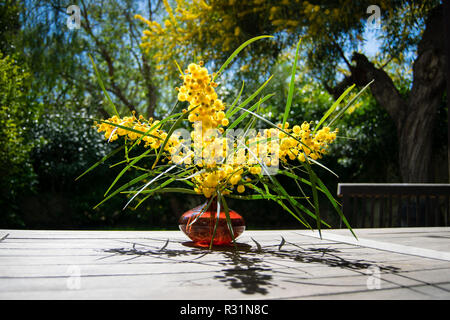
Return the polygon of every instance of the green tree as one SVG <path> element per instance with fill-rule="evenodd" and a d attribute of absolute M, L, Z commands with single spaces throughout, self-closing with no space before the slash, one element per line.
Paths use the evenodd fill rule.
<path fill-rule="evenodd" d="M 32 192 L 36 179 L 33 169 L 30 157 L 30 152 L 37 142 L 33 136 L 30 136 L 30 131 L 31 125 L 36 118 L 38 106 L 30 100 L 28 95 L 29 85 L 29 73 L 25 71 L 24 66 L 18 65 L 16 60 L 9 56 L 4 56 L 0 51 L 0 177 L 0 191 L 1 221 L 10 227 L 11 225 L 18 226 L 22 222 L 17 215 L 17 207 L 20 197 L 23 192 Z"/>
<path fill-rule="evenodd" d="M 241 65 L 248 64 L 260 74 L 283 51 L 283 46 L 290 46 L 303 36 L 302 46 L 307 62 L 306 67 L 334 97 L 338 97 L 348 86 L 354 83 L 361 87 L 374 80 L 370 88 L 372 95 L 379 105 L 385 109 L 394 123 L 399 148 L 398 160 L 401 179 L 405 182 L 426 182 L 431 180 L 430 171 L 433 135 L 438 109 L 443 107 L 442 99 L 445 91 L 447 59 L 444 46 L 443 9 L 440 1 L 376 1 L 380 14 L 381 28 L 378 32 L 378 37 L 382 44 L 378 56 L 371 60 L 358 48 L 364 41 L 364 33 L 369 17 L 367 10 L 374 1 L 264 1 L 256 0 L 250 1 L 214 0 L 207 4 L 203 2 L 177 1 L 177 8 L 168 8 L 168 15 L 163 23 L 142 19 L 149 27 L 144 32 L 143 47 L 147 49 L 159 46 L 162 52 L 172 47 L 178 56 L 198 56 L 200 50 L 203 57 L 221 60 L 234 49 L 233 43 L 239 44 L 252 37 L 263 34 L 274 34 L 280 46 L 260 42 L 250 47 L 250 55 L 241 59 Z M 396 85 L 387 67 L 395 60 L 412 67 L 412 80 L 408 92 L 403 94 Z M 160 63 L 168 65 L 174 55 L 168 54 L 158 59 Z"/>
<path fill-rule="evenodd" d="M 139 46 L 140 33 L 137 27 L 138 21 L 132 17 L 138 9 L 146 11 L 149 16 L 154 15 L 159 9 L 158 5 L 152 1 L 145 3 L 133 0 L 109 1 L 79 1 L 80 15 L 80 28 L 68 29 L 67 22 L 69 16 L 67 12 L 68 2 L 58 0 L 25 1 L 21 13 L 21 31 L 14 43 L 18 50 L 23 51 L 23 59 L 28 62 L 33 78 L 33 90 L 44 104 L 53 107 L 57 106 L 61 107 L 68 106 L 75 109 L 88 109 L 91 114 L 100 113 L 104 118 L 113 112 L 97 81 L 89 55 L 95 61 L 107 90 L 120 112 L 128 112 L 135 111 L 148 117 L 162 110 L 156 110 L 159 93 L 154 83 L 162 79 L 155 74 L 154 66 L 148 56 L 143 54 Z"/>
<path fill-rule="evenodd" d="M 335 125 L 339 130 L 338 138 L 330 147 L 329 153 L 320 161 L 326 166 L 338 174 L 340 182 L 391 182 L 398 181 L 399 177 L 397 160 L 398 154 L 396 136 L 391 133 L 396 130 L 394 123 L 385 110 L 378 105 L 370 92 L 365 92 L 358 99 L 339 120 Z M 319 80 L 315 79 L 306 73 L 299 72 L 296 81 L 296 88 L 289 119 L 290 123 L 301 123 L 305 121 L 316 121 L 323 116 L 336 99 L 327 91 Z M 289 53 L 280 57 L 277 63 L 270 71 L 275 77 L 264 90 L 264 94 L 276 92 L 277 94 L 270 99 L 261 110 L 260 113 L 271 118 L 272 122 L 279 121 L 288 93 L 286 82 L 290 75 L 291 71 L 290 65 L 292 58 Z M 335 190 L 337 181 L 334 176 L 330 175 L 329 184 L 329 190 Z M 408 82 L 398 78 L 400 88 L 407 90 Z M 306 61 L 299 61 L 298 70 L 304 70 Z M 356 93 L 343 100 L 343 105 L 349 102 L 356 94 Z M 438 136 L 442 141 L 443 135 L 441 131 Z"/>
<path fill-rule="evenodd" d="M 14 46 L 11 45 L 11 39 L 17 35 L 20 28 L 20 24 L 19 20 L 21 7 L 20 8 L 20 3 L 16 0 L 6 0 L 0 4 L 0 51 L 6 54 L 11 54 L 14 50 Z"/>
<path fill-rule="evenodd" d="M 97 81 L 89 55 L 94 59 L 108 91 L 120 112 L 127 113 L 135 110 L 144 115 L 165 111 L 164 107 L 156 110 L 157 92 L 152 83 L 156 78 L 152 64 L 139 48 L 139 32 L 132 16 L 140 7 L 152 14 L 158 9 L 157 3 L 126 0 L 117 2 L 101 1 L 82 1 L 78 4 L 81 10 L 81 28 L 70 30 L 67 26 L 67 2 L 54 0 L 38 0 L 22 2 L 9 1 L 6 6 L 0 5 L 1 13 L 0 20 L 2 46 L 15 52 L 16 69 L 8 68 L 2 69 L 2 82 L 0 87 L 2 98 L 2 146 L 2 203 L 12 207 L 1 211 L 11 216 L 7 226 L 17 225 L 12 218 L 28 227 L 62 227 L 86 225 L 90 222 L 112 224 L 116 219 L 110 219 L 112 215 L 117 215 L 118 210 L 91 210 L 103 193 L 108 176 L 101 171 L 76 183 L 75 179 L 86 167 L 99 160 L 105 151 L 111 148 L 92 127 L 94 117 L 100 115 L 106 117 L 112 112 Z M 43 109 L 32 121 L 24 115 L 25 111 L 31 111 L 31 101 Z M 26 66 L 27 73 L 22 77 L 19 66 Z M 12 59 L 4 64 L 9 66 Z"/>

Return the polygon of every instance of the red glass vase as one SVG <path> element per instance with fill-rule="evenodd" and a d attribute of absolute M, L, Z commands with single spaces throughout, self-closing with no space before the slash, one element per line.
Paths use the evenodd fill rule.
<path fill-rule="evenodd" d="M 206 247 L 210 245 L 216 223 L 217 215 L 217 201 L 213 200 L 207 210 L 202 215 L 201 213 L 203 208 L 207 206 L 207 202 L 184 213 L 179 220 L 179 228 L 193 241 L 196 246 Z M 213 240 L 213 245 L 218 246 L 224 246 L 232 244 L 232 236 L 227 223 L 225 212 L 221 210 L 219 215 L 217 228 Z M 233 210 L 229 209 L 229 214 L 232 228 L 235 239 L 243 233 L 245 229 L 245 222 L 242 216 Z"/>

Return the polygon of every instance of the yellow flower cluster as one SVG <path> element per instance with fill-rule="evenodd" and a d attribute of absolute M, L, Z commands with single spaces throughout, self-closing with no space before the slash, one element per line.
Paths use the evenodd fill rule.
<path fill-rule="evenodd" d="M 291 160 L 297 159 L 303 162 L 306 160 L 305 157 L 306 156 L 314 160 L 322 158 L 322 154 L 326 154 L 328 145 L 336 139 L 337 129 L 335 131 L 331 132 L 329 127 L 324 127 L 313 134 L 310 129 L 310 123 L 304 122 L 301 126 L 296 125 L 291 129 L 289 129 L 289 123 L 285 123 L 284 131 L 291 133 L 291 137 L 282 132 L 279 133 L 280 141 L 280 151 L 279 156 L 282 161 L 286 161 L 286 156 Z"/>
<path fill-rule="evenodd" d="M 228 126 L 228 119 L 226 119 L 224 111 L 225 107 L 222 101 L 218 98 L 214 88 L 217 87 L 217 83 L 213 82 L 211 75 L 208 74 L 208 70 L 203 66 L 203 62 L 198 63 L 200 64 L 191 63 L 181 77 L 183 78 L 183 85 L 178 90 L 178 101 L 188 101 L 189 105 L 188 110 L 192 110 L 188 117 L 189 121 L 192 122 L 200 121 L 202 124 L 202 131 L 206 131 L 212 128 L 217 128 L 219 125 L 224 126 Z"/>
<path fill-rule="evenodd" d="M 237 191 L 240 193 L 244 192 L 245 188 L 243 184 L 238 183 L 241 183 L 243 179 L 242 175 L 244 172 L 244 168 L 237 168 L 237 169 L 230 165 L 224 165 L 216 168 L 216 170 L 211 171 L 202 173 L 194 177 L 194 183 L 197 185 L 194 189 L 197 193 L 202 194 L 207 198 L 211 197 L 211 196 L 217 192 L 217 188 L 220 187 L 224 195 L 231 193 L 234 186 L 238 184 Z"/>
<path fill-rule="evenodd" d="M 259 175 L 263 172 L 261 165 L 278 168 L 280 161 L 285 163 L 290 160 L 306 161 L 306 157 L 315 160 L 321 158 L 327 151 L 328 145 L 336 139 L 337 130 L 331 132 L 329 127 L 325 127 L 312 134 L 309 123 L 304 122 L 301 126 L 296 125 L 290 130 L 287 122 L 283 130 L 280 123 L 277 128 L 266 129 L 255 137 L 250 138 L 241 145 L 234 144 L 231 161 L 224 163 L 219 163 L 215 160 L 226 158 L 227 138 L 217 138 L 212 141 L 203 141 L 202 149 L 204 162 L 197 164 L 201 167 L 205 167 L 205 171 L 195 176 L 194 181 L 196 186 L 194 190 L 208 198 L 216 192 L 219 186 L 224 194 L 230 193 L 236 185 L 239 193 L 245 192 L 245 174 L 254 175 Z"/>
<path fill-rule="evenodd" d="M 193 123 L 194 130 L 189 134 L 191 139 L 188 143 L 177 135 L 171 134 L 165 146 L 163 156 L 169 162 L 177 165 L 192 166 L 196 167 L 197 173 L 191 177 L 194 191 L 208 198 L 220 191 L 223 194 L 230 194 L 235 188 L 239 194 L 244 192 L 246 184 L 251 180 L 248 176 L 268 173 L 269 166 L 278 169 L 280 162 L 285 162 L 292 160 L 306 161 L 306 157 L 315 160 L 321 158 L 327 151 L 327 146 L 336 139 L 337 130 L 332 132 L 329 127 L 324 127 L 316 132 L 311 131 L 309 122 L 289 128 L 289 123 L 285 123 L 284 128 L 280 123 L 277 128 L 265 129 L 252 136 L 230 138 L 225 135 L 222 127 L 228 125 L 228 121 L 225 117 L 225 106 L 218 97 L 214 89 L 217 85 L 202 63 L 190 63 L 182 76 L 183 84 L 178 90 L 178 100 L 189 102 L 189 112 L 188 120 Z M 129 117 L 121 118 L 114 116 L 96 125 L 98 132 L 104 132 L 105 139 L 113 142 L 121 136 L 132 142 L 141 139 L 138 143 L 144 142 L 144 147 L 158 149 L 167 137 L 167 133 L 161 129 L 160 121 L 151 119 L 147 120 L 141 115 L 137 118 L 134 113 Z M 191 148 L 186 153 L 185 147 Z"/>
<path fill-rule="evenodd" d="M 161 144 L 167 137 L 167 133 L 160 129 L 159 121 L 152 118 L 146 121 L 141 114 L 138 119 L 133 112 L 132 116 L 120 118 L 118 116 L 114 116 L 101 123 L 95 123 L 98 132 L 104 132 L 105 139 L 111 142 L 116 140 L 121 136 L 131 141 L 134 141 L 142 138 L 138 143 L 144 142 L 144 147 L 149 147 L 153 149 L 159 148 Z M 177 147 L 179 144 L 178 139 L 170 137 L 166 147 L 167 151 L 171 147 Z"/>
<path fill-rule="evenodd" d="M 240 28 L 236 28 L 232 16 L 222 11 L 223 2 L 214 0 L 207 3 L 203 0 L 176 0 L 176 8 L 172 8 L 167 0 L 162 0 L 168 16 L 161 23 L 149 20 L 137 14 L 135 18 L 146 24 L 147 28 L 143 33 L 140 46 L 144 50 L 148 52 L 152 49 L 157 49 L 153 56 L 156 61 L 158 69 L 164 69 L 167 73 L 175 75 L 177 71 L 175 64 L 172 62 L 175 60 L 185 63 L 184 58 L 201 55 L 209 57 L 211 59 L 217 59 L 221 57 L 223 52 L 228 52 L 234 49 L 233 44 L 242 42 L 244 38 Z M 220 16 L 220 20 L 216 18 L 212 19 L 213 15 L 215 17 Z"/>

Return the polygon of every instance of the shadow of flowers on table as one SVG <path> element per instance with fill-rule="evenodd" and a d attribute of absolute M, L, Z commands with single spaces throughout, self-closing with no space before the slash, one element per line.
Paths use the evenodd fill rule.
<path fill-rule="evenodd" d="M 276 285 L 271 281 L 273 278 L 272 273 L 272 269 L 269 264 L 265 263 L 263 256 L 254 252 L 249 245 L 245 246 L 241 243 L 234 247 L 230 247 L 225 250 L 221 250 L 221 253 L 224 259 L 223 259 L 218 263 L 226 268 L 221 269 L 221 274 L 213 277 L 224 283 L 227 283 L 231 288 L 240 290 L 243 294 L 254 294 L 256 293 L 264 295 L 268 293 L 268 289 Z"/>
<path fill-rule="evenodd" d="M 145 256 L 177 263 L 193 263 L 217 267 L 217 263 L 224 267 L 214 278 L 226 284 L 232 289 L 236 289 L 247 295 L 259 294 L 264 295 L 268 294 L 270 288 L 278 286 L 273 280 L 274 271 L 279 275 L 292 276 L 294 270 L 296 275 L 299 271 L 310 277 L 305 264 L 313 263 L 338 268 L 363 271 L 375 267 L 382 272 L 394 273 L 399 271 L 399 268 L 361 259 L 353 259 L 343 258 L 339 249 L 329 247 L 325 248 L 308 248 L 286 241 L 282 236 L 280 244 L 262 246 L 252 238 L 255 246 L 244 243 L 238 243 L 234 246 L 224 247 L 213 247 L 212 249 L 197 247 L 191 242 L 181 242 L 189 249 L 168 249 L 169 240 L 160 248 L 146 244 L 132 243 L 132 248 L 119 248 L 102 250 L 113 254 L 99 259 L 102 259 L 118 255 L 131 257 L 121 261 L 123 262 Z M 204 259 L 202 258 L 214 256 L 213 260 Z M 299 262 L 298 267 L 294 262 Z M 290 262 L 288 266 L 284 262 Z"/>

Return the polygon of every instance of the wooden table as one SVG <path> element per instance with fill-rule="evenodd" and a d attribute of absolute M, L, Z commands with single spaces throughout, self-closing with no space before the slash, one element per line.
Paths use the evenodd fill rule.
<path fill-rule="evenodd" d="M 435 299 L 450 299 L 450 227 L 424 228 L 354 229 L 359 239 L 355 240 L 347 229 L 323 231 L 323 240 L 319 239 L 317 232 L 302 230 L 247 231 L 238 239 L 239 247 L 212 251 L 192 247 L 186 237 L 180 231 L 64 231 L 0 230 L 0 299 L 211 299 Z"/>

